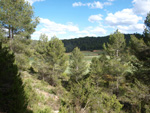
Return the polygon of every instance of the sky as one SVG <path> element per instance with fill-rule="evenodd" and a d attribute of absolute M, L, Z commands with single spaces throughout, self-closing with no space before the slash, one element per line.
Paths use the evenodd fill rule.
<path fill-rule="evenodd" d="M 49 38 L 49 39 L 54 36 L 58 37 L 60 39 L 69 39 L 82 37 L 87 36 L 105 36 L 113 33 L 118 29 L 120 32 L 125 33 L 142 33 L 144 29 L 144 21 L 148 12 L 150 11 L 150 0 L 25 0 L 28 1 L 34 8 L 34 13 L 35 17 L 39 17 L 40 18 L 40 22 L 37 27 L 35 32 L 31 35 L 31 39 L 38 40 L 41 34 L 46 34 Z"/>

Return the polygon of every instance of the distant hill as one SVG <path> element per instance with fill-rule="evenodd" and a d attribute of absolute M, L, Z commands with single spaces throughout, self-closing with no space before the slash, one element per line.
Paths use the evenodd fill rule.
<path fill-rule="evenodd" d="M 89 51 L 98 50 L 102 50 L 103 48 L 103 44 L 108 42 L 109 38 L 109 34 L 108 36 L 98 37 L 88 37 L 90 36 L 83 37 L 72 39 L 68 39 L 62 40 L 64 44 L 64 45 L 66 48 L 66 52 L 71 52 L 75 47 L 79 47 L 81 51 Z M 124 34 L 125 36 L 126 42 L 128 46 L 128 44 L 131 37 L 130 36 L 130 35 L 134 35 L 138 38 L 142 38 L 142 35 L 140 34 L 135 33 L 137 34 Z"/>

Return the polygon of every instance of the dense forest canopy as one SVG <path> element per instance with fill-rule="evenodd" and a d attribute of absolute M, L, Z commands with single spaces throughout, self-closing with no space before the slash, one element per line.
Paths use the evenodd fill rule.
<path fill-rule="evenodd" d="M 88 37 L 83 37 L 79 38 L 71 39 L 62 40 L 62 42 L 63 42 L 66 49 L 66 52 L 71 52 L 75 47 L 79 47 L 82 51 L 89 51 L 98 50 L 102 50 L 103 48 L 103 44 L 107 42 L 108 42 L 109 38 L 109 36 L 98 37 L 94 37 L 86 36 Z M 131 38 L 132 37 L 129 37 L 133 34 L 125 34 L 124 33 L 126 41 L 127 45 L 128 45 Z M 142 38 L 142 35 L 137 33 L 136 33 L 134 34 L 132 35 L 134 35 L 138 38 Z"/>

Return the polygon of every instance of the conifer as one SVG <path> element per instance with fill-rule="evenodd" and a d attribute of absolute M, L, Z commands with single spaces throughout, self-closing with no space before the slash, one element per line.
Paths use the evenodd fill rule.
<path fill-rule="evenodd" d="M 87 65 L 85 61 L 84 60 L 84 55 L 81 53 L 79 48 L 77 47 L 75 48 L 74 49 L 71 54 L 70 59 L 70 75 L 71 73 L 70 79 L 73 81 L 77 82 L 82 79 L 84 74 L 86 73 L 87 69 Z"/>

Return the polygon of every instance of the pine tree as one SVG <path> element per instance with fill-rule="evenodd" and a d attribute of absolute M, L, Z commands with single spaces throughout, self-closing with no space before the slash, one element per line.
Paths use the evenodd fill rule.
<path fill-rule="evenodd" d="M 144 34 L 143 32 L 144 36 L 144 39 L 146 43 L 146 44 L 150 45 L 150 11 L 147 15 L 146 19 L 145 19 L 144 23 L 146 27 L 144 30 Z"/>
<path fill-rule="evenodd" d="M 84 55 L 81 53 L 79 48 L 77 47 L 75 48 L 74 49 L 71 54 L 70 59 L 70 72 L 71 74 L 70 79 L 73 81 L 77 82 L 82 79 L 83 75 L 85 74 L 87 70 L 87 66 L 85 61 L 84 60 Z"/>
<path fill-rule="evenodd" d="M 103 45 L 105 46 L 103 46 L 108 55 L 110 55 L 112 57 L 116 58 L 121 57 L 121 54 L 124 50 L 126 46 L 126 44 L 125 40 L 124 35 L 117 30 L 116 31 L 114 34 L 110 35 L 109 42 L 109 43 Z"/>
<path fill-rule="evenodd" d="M 128 65 L 124 62 L 123 57 L 125 57 L 123 53 L 125 52 L 126 43 L 125 42 L 124 35 L 117 30 L 114 34 L 110 35 L 109 42 L 105 45 L 104 43 L 104 48 L 106 52 L 107 56 L 108 54 L 110 58 L 105 62 L 106 64 L 105 63 L 106 67 L 105 65 L 107 72 L 106 71 L 107 75 L 113 76 L 115 81 L 116 81 L 116 94 L 118 98 L 119 90 L 119 84 L 120 80 L 124 78 L 123 76 L 125 73 L 126 68 L 127 70 Z"/>
<path fill-rule="evenodd" d="M 90 72 L 90 77 L 93 81 L 93 85 L 94 84 L 97 86 L 101 85 L 100 84 L 101 79 L 102 81 L 103 70 L 104 72 L 103 68 L 104 64 L 101 62 L 100 61 L 98 58 L 94 57 L 91 62 L 90 69 L 89 68 Z"/>
<path fill-rule="evenodd" d="M 48 43 L 48 36 L 44 35 L 46 34 L 41 34 L 37 45 L 36 48 L 37 53 L 41 55 L 42 55 L 43 59 L 45 57 L 46 47 L 47 49 Z"/>
<path fill-rule="evenodd" d="M 17 113 L 22 113 L 26 112 L 27 106 L 27 98 L 24 91 L 24 87 L 21 78 L 19 73 L 18 75 L 18 70 L 16 65 L 14 63 L 15 59 L 14 58 L 14 54 L 10 53 L 8 50 L 8 48 L 2 48 L 2 44 L 0 42 L 0 112 Z"/>
<path fill-rule="evenodd" d="M 99 93 L 96 93 L 92 95 L 90 99 L 91 101 L 88 107 L 90 108 L 90 111 L 91 113 L 95 112 L 100 113 L 118 113 L 120 112 L 123 105 L 121 104 L 120 103 L 118 99 L 117 99 L 115 95 L 111 95 L 103 92 Z"/>
<path fill-rule="evenodd" d="M 46 55 L 47 49 L 49 43 L 48 40 L 48 36 L 44 35 L 46 34 L 41 34 L 37 43 L 36 42 L 36 46 L 34 46 L 35 52 L 34 62 L 32 64 L 32 68 L 31 68 L 33 72 L 37 72 L 38 74 L 38 78 L 41 79 L 46 80 L 48 77 L 50 73 L 49 65 L 47 60 L 46 60 L 48 56 Z"/>
<path fill-rule="evenodd" d="M 33 12 L 32 6 L 27 2 L 24 0 L 0 0 L 0 22 L 4 28 L 8 29 L 9 33 L 9 38 L 13 38 L 14 36 L 14 34 L 20 34 L 22 36 L 26 37 L 30 37 L 30 36 L 35 30 L 36 25 L 37 27 L 38 22 L 38 18 L 36 18 L 33 20 L 34 17 Z"/>
<path fill-rule="evenodd" d="M 98 88 L 94 86 L 91 79 L 90 78 L 86 78 L 88 79 L 81 80 L 77 83 L 78 82 L 73 82 L 70 90 L 69 94 L 65 95 L 65 101 L 61 109 L 62 112 L 61 113 L 63 113 L 64 110 L 65 112 L 66 113 L 95 113 L 93 112 L 101 113 L 105 113 L 103 112 L 110 113 L 108 112 L 117 113 L 121 111 L 122 106 L 116 98 L 116 96 L 115 95 L 111 95 L 103 92 L 102 91 L 100 87 Z"/>
<path fill-rule="evenodd" d="M 56 80 L 57 82 L 58 78 L 61 78 L 61 74 L 65 71 L 67 66 L 66 62 L 67 60 L 67 55 L 66 57 L 65 52 L 64 43 L 63 45 L 62 41 L 55 37 L 53 37 L 49 42 L 47 48 L 46 46 L 46 50 L 45 55 L 46 53 L 45 61 L 48 63 L 50 71 L 50 79 L 52 79 L 48 82 L 52 82 L 53 85 L 57 85 Z"/>
<path fill-rule="evenodd" d="M 138 59 L 134 61 L 133 60 L 133 64 L 137 69 L 134 74 L 136 75 L 135 77 L 139 80 L 143 82 L 145 84 L 150 85 L 149 80 L 150 82 L 150 75 L 149 77 L 150 71 L 150 47 L 142 40 L 144 39 L 138 39 L 134 36 L 133 35 L 130 41 L 130 50 L 131 54 L 135 56 Z"/>
<path fill-rule="evenodd" d="M 137 38 L 133 35 L 131 35 L 131 39 L 129 43 L 130 49 L 131 54 L 136 55 L 138 58 L 139 56 L 139 52 L 140 52 L 148 48 L 148 46 L 147 46 L 142 38 L 140 39 Z M 141 56 L 143 56 L 142 54 Z"/>

